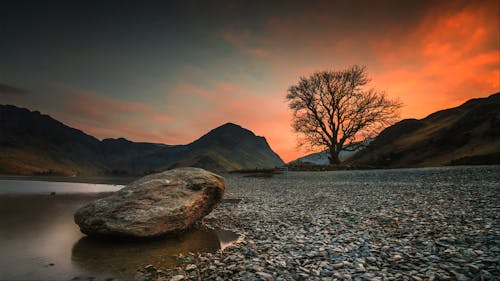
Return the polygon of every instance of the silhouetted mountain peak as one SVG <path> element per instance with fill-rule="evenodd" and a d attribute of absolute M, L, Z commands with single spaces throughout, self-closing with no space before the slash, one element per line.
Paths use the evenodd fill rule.
<path fill-rule="evenodd" d="M 245 134 L 255 136 L 255 134 L 251 131 L 242 127 L 239 125 L 229 122 L 228 122 L 210 131 L 207 135 L 212 133 L 213 134 Z"/>
<path fill-rule="evenodd" d="M 254 139 L 261 138 L 256 136 L 253 132 L 238 125 L 233 123 L 226 123 L 214 129 L 213 129 L 192 143 L 195 145 L 205 145 L 208 143 L 217 143 L 223 145 L 232 146 L 236 145 L 245 139 Z"/>
<path fill-rule="evenodd" d="M 82 131 L 68 126 L 48 115 L 43 114 L 38 111 L 32 111 L 28 109 L 19 107 L 12 105 L 0 105 L 0 139 L 8 138 L 26 142 L 33 142 L 40 141 L 40 139 L 50 139 L 51 142 L 60 144 L 63 143 L 70 143 L 75 141 L 80 142 L 93 142 L 94 144 L 98 142 L 98 140 L 92 136 L 88 135 Z"/>

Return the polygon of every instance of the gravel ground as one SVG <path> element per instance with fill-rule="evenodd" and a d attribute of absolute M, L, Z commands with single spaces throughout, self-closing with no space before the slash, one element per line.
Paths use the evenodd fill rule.
<path fill-rule="evenodd" d="M 390 170 L 321 172 L 288 172 L 269 178 L 251 178 L 238 175 L 226 175 L 227 185 L 225 198 L 242 200 L 237 203 L 222 203 L 203 221 L 207 226 L 232 230 L 241 234 L 243 241 L 216 253 L 189 254 L 180 258 L 184 265 L 177 269 L 157 269 L 149 267 L 139 270 L 138 279 L 155 280 L 500 280 L 500 166 L 484 166 L 480 167 L 454 167 Z"/>

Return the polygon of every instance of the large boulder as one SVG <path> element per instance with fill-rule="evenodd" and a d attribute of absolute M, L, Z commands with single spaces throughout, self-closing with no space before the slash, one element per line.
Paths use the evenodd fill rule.
<path fill-rule="evenodd" d="M 145 238 L 180 233 L 199 221 L 210 212 L 222 198 L 225 188 L 225 178 L 199 168 L 180 168 L 144 177 L 136 181 L 107 197 L 93 201 L 77 210 L 74 217 L 82 232 L 91 236 L 105 236 L 136 237 Z"/>

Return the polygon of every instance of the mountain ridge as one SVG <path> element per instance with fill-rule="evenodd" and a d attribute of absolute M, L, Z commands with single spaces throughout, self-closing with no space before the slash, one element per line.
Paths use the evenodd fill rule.
<path fill-rule="evenodd" d="M 369 146 L 349 159 L 348 163 L 355 166 L 369 166 L 386 168 L 439 166 L 448 165 L 471 164 L 500 164 L 500 93 L 496 93 L 484 98 L 477 98 L 469 100 L 459 106 L 435 112 L 422 119 L 405 119 L 383 130 Z"/>
<path fill-rule="evenodd" d="M 251 131 L 233 123 L 225 123 L 190 143 L 177 145 L 131 141 L 124 138 L 107 138 L 100 140 L 78 129 L 70 127 L 48 115 L 11 105 L 0 105 L 0 174 L 54 174 L 69 175 L 126 174 L 138 175 L 171 168 L 187 166 L 195 166 L 218 172 L 242 169 L 276 167 L 284 164 L 280 157 L 272 150 L 264 137 L 257 136 Z"/>

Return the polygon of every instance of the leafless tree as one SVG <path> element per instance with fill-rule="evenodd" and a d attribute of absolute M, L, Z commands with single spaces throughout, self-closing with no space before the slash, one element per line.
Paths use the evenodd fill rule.
<path fill-rule="evenodd" d="M 403 105 L 397 100 L 389 99 L 386 94 L 375 89 L 366 87 L 370 80 L 364 66 L 355 65 L 344 70 L 338 71 L 325 71 L 317 72 L 309 77 L 301 77 L 298 84 L 290 87 L 286 99 L 289 104 L 289 108 L 293 110 L 293 120 L 292 126 L 299 135 L 299 145 L 306 145 L 312 150 L 319 149 L 328 151 L 330 165 L 340 163 L 339 156 L 340 150 L 354 150 L 361 144 L 360 140 L 372 137 L 382 129 L 394 123 L 399 117 L 399 110 Z"/>

